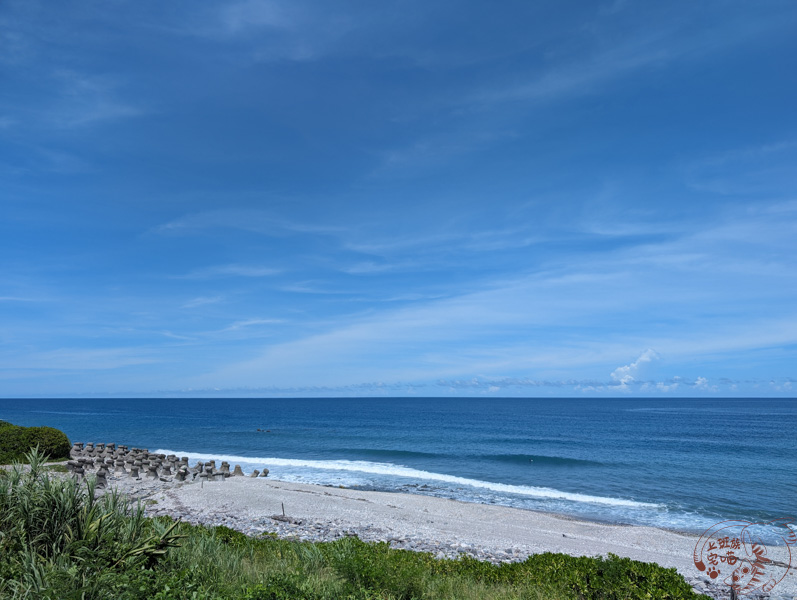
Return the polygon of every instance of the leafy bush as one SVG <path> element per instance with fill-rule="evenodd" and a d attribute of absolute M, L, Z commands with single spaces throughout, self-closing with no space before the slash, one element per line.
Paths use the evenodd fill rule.
<path fill-rule="evenodd" d="M 457 561 L 440 561 L 432 568 L 439 573 L 457 573 L 468 576 L 477 581 L 495 584 L 554 584 L 572 591 L 579 598 L 612 599 L 645 599 L 670 600 L 699 598 L 675 568 L 664 568 L 654 563 L 646 563 L 610 554 L 607 558 L 595 557 L 575 557 L 563 554 L 544 553 L 530 556 L 525 562 L 494 565 L 465 556 Z"/>
<path fill-rule="evenodd" d="M 231 546 L 237 547 L 241 547 L 246 545 L 251 538 L 240 532 L 224 526 L 216 526 L 213 530 L 213 536 L 219 541 Z"/>
<path fill-rule="evenodd" d="M 406 600 L 422 597 L 430 570 L 425 563 L 422 555 L 406 550 L 391 549 L 388 543 L 366 543 L 356 538 L 345 538 L 330 546 L 329 556 L 330 562 L 335 571 L 351 584 L 353 588 L 361 588 L 385 591 L 398 600 Z"/>
<path fill-rule="evenodd" d="M 298 573 L 290 572 L 283 572 L 274 574 L 269 576 L 264 584 L 260 584 L 248 589 L 243 600 L 315 600 L 316 596 L 309 590 L 303 589 L 304 580 Z"/>
<path fill-rule="evenodd" d="M 53 460 L 68 459 L 70 455 L 71 444 L 67 436 L 59 430 L 51 427 L 23 427 L 14 425 L 5 421 L 0 421 L 0 464 L 9 464 L 15 461 L 23 460 L 26 454 L 37 447 L 41 453 Z"/>

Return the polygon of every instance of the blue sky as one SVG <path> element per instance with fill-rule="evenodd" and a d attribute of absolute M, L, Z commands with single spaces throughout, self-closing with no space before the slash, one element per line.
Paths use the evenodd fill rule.
<path fill-rule="evenodd" d="M 794 2 L 481 1 L 84 1 L 6 0 L 0 4 L 0 396 L 177 395 L 795 396 L 797 378 L 797 6 Z"/>

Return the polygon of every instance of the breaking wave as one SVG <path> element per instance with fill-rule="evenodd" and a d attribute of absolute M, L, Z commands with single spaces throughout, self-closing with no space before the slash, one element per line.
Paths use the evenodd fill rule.
<path fill-rule="evenodd" d="M 215 460 L 255 467 L 266 465 L 278 479 L 277 467 L 370 474 L 394 478 L 409 478 L 415 480 L 440 482 L 448 484 L 488 490 L 502 494 L 509 494 L 540 499 L 551 499 L 630 508 L 649 509 L 659 508 L 663 505 L 620 498 L 604 497 L 563 491 L 550 488 L 498 483 L 421 470 L 389 463 L 349 460 L 327 460 L 293 459 L 270 457 L 249 457 L 218 454 L 186 452 L 163 449 L 157 449 L 156 453 L 186 456 L 191 460 Z"/>

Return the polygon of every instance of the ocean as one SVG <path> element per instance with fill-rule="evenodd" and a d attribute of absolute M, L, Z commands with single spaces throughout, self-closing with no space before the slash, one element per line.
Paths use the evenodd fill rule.
<path fill-rule="evenodd" d="M 797 518 L 797 399 L 647 399 L 381 398 L 321 399 L 0 399 L 0 419 L 24 426 L 48 425 L 63 430 L 73 442 L 114 442 L 194 459 L 222 459 L 248 470 L 268 467 L 271 477 L 287 481 L 422 494 L 479 503 L 504 505 L 606 522 L 648 525 L 698 534 L 717 522 L 731 518 L 763 523 L 777 518 Z M 772 529 L 769 543 L 781 541 Z"/>

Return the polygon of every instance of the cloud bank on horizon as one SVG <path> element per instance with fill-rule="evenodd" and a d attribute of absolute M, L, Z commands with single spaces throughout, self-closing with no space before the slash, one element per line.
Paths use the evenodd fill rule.
<path fill-rule="evenodd" d="M 630 1 L 505 3 L 436 1 L 371 3 L 276 0 L 98 2 L 8 0 L 0 9 L 0 397 L 95 395 L 316 395 L 795 396 L 797 377 L 797 79 L 790 75 L 797 50 L 797 5 L 787 0 L 646 3 Z"/>

